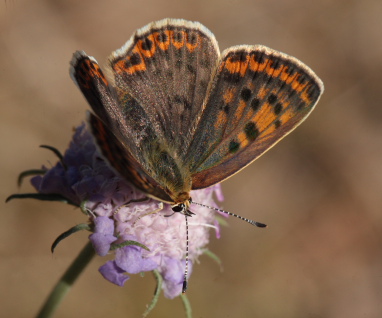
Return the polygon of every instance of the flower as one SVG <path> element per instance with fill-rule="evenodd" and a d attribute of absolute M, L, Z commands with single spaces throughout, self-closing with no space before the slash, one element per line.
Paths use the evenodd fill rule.
<path fill-rule="evenodd" d="M 38 192 L 44 194 L 60 194 L 86 211 L 91 225 L 92 233 L 89 237 L 96 253 L 100 256 L 106 256 L 112 254 L 113 259 L 106 262 L 99 270 L 103 277 L 115 284 L 121 286 L 130 278 L 125 273 L 134 274 L 156 269 L 163 277 L 163 288 L 166 298 L 174 298 L 181 293 L 185 269 L 186 237 L 186 229 L 185 216 L 179 213 L 174 214 L 170 206 L 153 199 L 148 199 L 145 194 L 131 186 L 128 182 L 116 174 L 102 158 L 98 152 L 91 135 L 84 124 L 76 128 L 73 138 L 68 149 L 62 159 L 51 169 L 44 168 L 47 172 L 41 176 L 36 176 L 30 180 Z M 203 252 L 203 248 L 209 243 L 209 228 L 215 228 L 217 237 L 220 235 L 215 213 L 209 209 L 198 205 L 192 205 L 191 210 L 195 215 L 188 219 L 189 229 L 189 264 L 188 273 L 191 274 L 192 265 Z M 210 206 L 217 207 L 213 199 L 214 193 L 219 200 L 223 199 L 220 186 L 216 185 L 210 188 L 190 192 L 193 200 Z"/>

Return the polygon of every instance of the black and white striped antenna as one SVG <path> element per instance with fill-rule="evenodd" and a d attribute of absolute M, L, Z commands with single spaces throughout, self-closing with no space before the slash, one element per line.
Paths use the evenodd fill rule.
<path fill-rule="evenodd" d="M 185 268 L 183 284 L 182 289 L 182 293 L 185 294 L 188 286 L 188 275 L 189 253 L 189 244 L 188 221 L 188 217 L 191 217 L 194 213 L 187 209 L 183 209 L 182 211 L 173 211 L 176 212 L 180 212 L 184 214 L 185 215 L 186 227 L 186 251 Z M 228 215 L 233 216 L 250 224 L 260 228 L 264 228 L 268 226 L 267 225 L 241 216 L 234 213 L 230 212 L 224 210 L 209 206 L 199 203 L 190 200 L 190 204 L 194 204 L 197 205 L 217 211 Z"/>

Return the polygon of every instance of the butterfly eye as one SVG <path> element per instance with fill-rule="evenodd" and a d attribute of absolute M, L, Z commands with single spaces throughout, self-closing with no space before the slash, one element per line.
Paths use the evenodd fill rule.
<path fill-rule="evenodd" d="M 175 212 L 180 212 L 184 211 L 185 207 L 185 205 L 186 204 L 182 203 L 174 206 L 172 206 L 172 210 Z"/>

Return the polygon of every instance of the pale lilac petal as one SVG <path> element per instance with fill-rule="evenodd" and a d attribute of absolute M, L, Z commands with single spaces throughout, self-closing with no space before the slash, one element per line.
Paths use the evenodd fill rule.
<path fill-rule="evenodd" d="M 141 248 L 136 246 L 126 246 L 116 250 L 116 256 L 115 261 L 118 266 L 122 269 L 131 274 L 135 274 L 146 271 L 150 271 L 158 267 L 157 263 L 148 258 L 143 258 Z"/>
<path fill-rule="evenodd" d="M 101 256 L 105 256 L 109 252 L 111 243 L 112 243 L 118 239 L 113 235 L 114 231 L 114 224 L 113 220 L 112 220 L 107 217 L 99 216 L 94 221 L 95 225 L 94 229 L 94 233 L 89 236 L 89 238 L 97 254 Z"/>
<path fill-rule="evenodd" d="M 163 284 L 164 296 L 171 299 L 181 294 L 183 285 L 185 269 L 185 260 L 181 260 L 170 258 L 166 258 L 165 263 L 161 272 L 162 276 L 164 280 Z M 188 269 L 189 274 L 188 277 L 192 274 L 192 262 L 189 260 Z"/>
<path fill-rule="evenodd" d="M 113 234 L 114 232 L 114 221 L 107 217 L 101 216 L 99 217 L 97 217 L 94 221 L 95 226 L 94 231 L 96 233 Z"/>
<path fill-rule="evenodd" d="M 100 256 L 106 256 L 110 249 L 111 243 L 113 243 L 117 238 L 112 235 L 107 235 L 100 233 L 94 233 L 89 236 L 90 241 L 91 241 L 96 253 Z"/>
<path fill-rule="evenodd" d="M 129 279 L 128 275 L 124 274 L 125 272 L 116 265 L 114 261 L 109 261 L 102 265 L 99 269 L 99 271 L 103 277 L 112 283 L 117 285 L 119 286 L 123 286 L 125 282 Z"/>
<path fill-rule="evenodd" d="M 219 239 L 220 239 L 221 235 L 220 234 L 220 225 L 218 221 L 216 220 L 214 220 L 215 232 L 216 238 Z"/>
<path fill-rule="evenodd" d="M 224 201 L 224 196 L 221 188 L 221 184 L 217 184 L 214 187 L 213 186 L 214 190 L 216 197 L 220 202 Z"/>

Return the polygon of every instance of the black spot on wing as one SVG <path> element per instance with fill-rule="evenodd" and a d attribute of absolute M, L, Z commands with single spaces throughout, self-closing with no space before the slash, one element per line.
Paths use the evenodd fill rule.
<path fill-rule="evenodd" d="M 257 128 L 255 123 L 254 122 L 251 122 L 247 123 L 244 129 L 244 131 L 248 140 L 253 141 L 257 138 L 259 134 L 259 130 Z"/>
<path fill-rule="evenodd" d="M 240 94 L 240 96 L 243 100 L 244 101 L 246 102 L 249 101 L 250 97 L 251 97 L 251 93 L 252 93 L 250 89 L 248 88 L 243 88 Z"/>
<path fill-rule="evenodd" d="M 234 153 L 238 151 L 240 147 L 240 145 L 237 141 L 233 140 L 231 140 L 229 144 L 228 149 L 229 153 Z"/>
<path fill-rule="evenodd" d="M 251 102 L 251 104 L 250 105 L 254 112 L 255 110 L 255 112 L 259 109 L 260 105 L 260 100 L 258 98 L 254 98 Z"/>
<path fill-rule="evenodd" d="M 153 46 L 153 42 L 150 39 L 146 38 L 142 40 L 142 49 L 148 51 L 150 51 L 151 50 Z"/>

